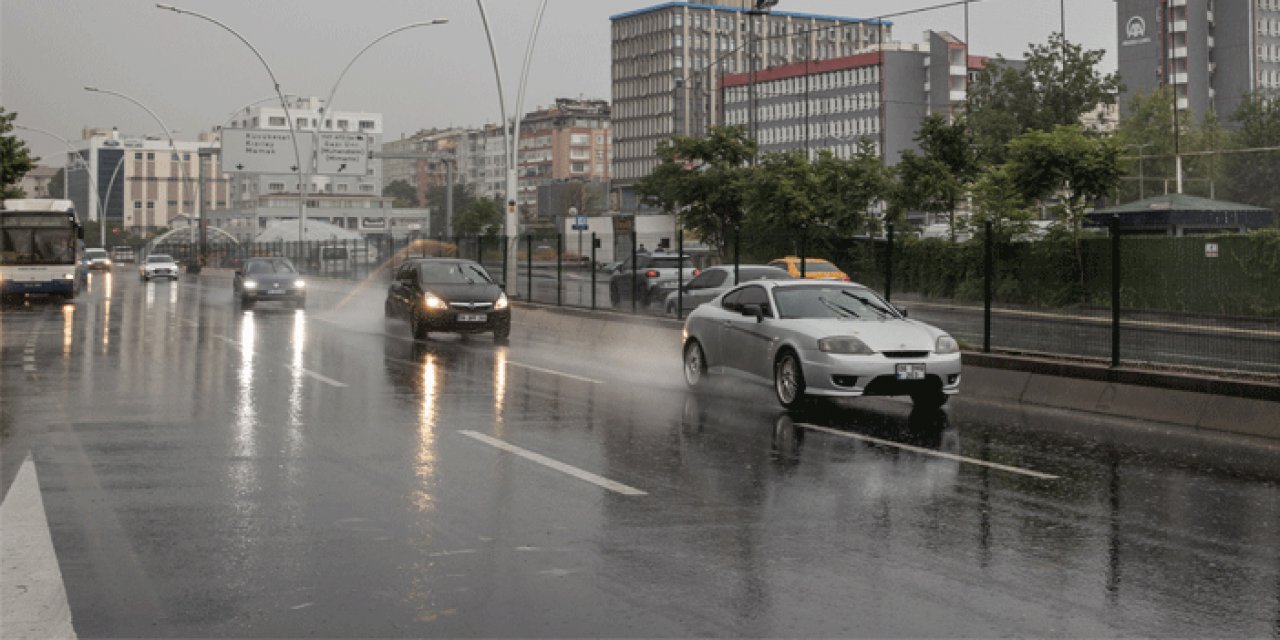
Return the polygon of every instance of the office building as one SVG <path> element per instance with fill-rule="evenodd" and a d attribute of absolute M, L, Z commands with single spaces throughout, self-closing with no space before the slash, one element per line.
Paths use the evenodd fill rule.
<path fill-rule="evenodd" d="M 1280 0 L 1116 0 L 1118 70 L 1125 88 L 1120 97 L 1122 119 L 1134 94 L 1149 94 L 1162 87 L 1172 86 L 1179 107 L 1198 119 L 1212 109 L 1225 124 L 1238 107 L 1244 94 L 1256 93 L 1273 98 L 1280 94 Z"/>
<path fill-rule="evenodd" d="M 748 12 L 752 0 L 728 0 L 723 4 L 670 2 L 612 16 L 612 92 L 614 145 L 613 180 L 622 210 L 633 210 L 638 207 L 632 188 L 636 181 L 649 174 L 658 163 L 657 144 L 675 135 L 701 135 L 709 125 L 718 124 L 717 76 L 779 66 L 806 60 L 817 61 L 843 57 L 872 46 L 891 36 L 891 22 L 777 11 L 763 14 Z"/>
<path fill-rule="evenodd" d="M 114 129 L 84 129 L 79 151 L 69 158 L 66 177 L 69 196 L 83 220 L 105 219 L 107 223 L 137 233 L 147 233 L 169 226 L 175 216 L 194 214 L 200 168 L 198 149 L 215 146 L 213 134 L 201 133 L 198 141 L 175 140 L 173 149 L 167 139 L 153 136 L 134 136 L 123 134 Z M 205 184 L 204 211 L 226 206 L 228 182 L 221 173 L 218 159 L 216 155 L 205 159 Z"/>
<path fill-rule="evenodd" d="M 866 141 L 892 165 L 904 150 L 917 148 L 914 138 L 921 123 L 930 114 L 941 114 L 950 119 L 964 110 L 970 75 L 985 64 L 985 58 L 967 55 L 965 43 L 946 32 L 925 32 L 923 43 L 888 42 L 869 50 L 827 60 L 786 64 L 757 71 L 753 103 L 750 73 L 729 74 L 720 81 L 725 124 L 750 127 L 752 104 L 755 108 L 755 134 L 761 153 L 807 149 L 813 154 L 827 148 L 843 159 L 856 154 L 861 143 Z"/>

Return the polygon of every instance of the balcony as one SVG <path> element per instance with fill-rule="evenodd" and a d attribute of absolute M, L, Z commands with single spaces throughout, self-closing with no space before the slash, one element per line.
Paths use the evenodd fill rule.
<path fill-rule="evenodd" d="M 1188 82 L 1188 74 L 1185 72 L 1178 73 L 1171 74 L 1171 79 L 1173 84 L 1178 85 L 1186 85 Z"/>
<path fill-rule="evenodd" d="M 967 76 L 968 70 L 965 65 L 952 65 L 949 70 L 950 76 Z"/>
<path fill-rule="evenodd" d="M 1184 110 L 1188 109 L 1189 105 L 1188 98 L 1184 97 L 1177 98 L 1177 109 Z"/>
<path fill-rule="evenodd" d="M 952 102 L 966 102 L 966 92 L 963 90 L 951 90 L 949 93 L 949 100 Z"/>
<path fill-rule="evenodd" d="M 1188 24 L 1186 20 L 1176 20 L 1171 23 L 1171 33 L 1186 33 L 1188 30 Z"/>
<path fill-rule="evenodd" d="M 1187 6 L 1187 0 L 1169 0 L 1169 7 L 1174 8 Z"/>
<path fill-rule="evenodd" d="M 1186 58 L 1188 54 L 1188 48 L 1185 46 L 1174 47 L 1174 48 L 1170 50 L 1170 58 L 1177 59 Z"/>

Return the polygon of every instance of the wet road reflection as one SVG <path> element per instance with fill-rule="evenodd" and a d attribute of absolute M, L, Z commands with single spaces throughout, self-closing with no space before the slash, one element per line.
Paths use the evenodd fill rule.
<path fill-rule="evenodd" d="M 484 337 L 409 340 L 407 327 L 382 323 L 378 285 L 357 292 L 310 287 L 308 310 L 236 309 L 225 275 L 156 284 L 94 276 L 93 289 L 73 305 L 0 313 L 0 420 L 5 483 L 16 451 L 34 454 L 78 632 L 88 636 L 832 636 L 1276 636 L 1280 601 L 1280 454 L 1275 446 L 1187 434 L 1095 416 L 975 403 L 962 396 L 943 411 L 918 411 L 892 399 L 816 404 L 801 412 L 779 411 L 766 386 L 725 377 L 700 394 L 686 392 L 666 345 L 623 345 L 586 351 L 576 340 L 519 326 L 506 347 Z M 644 495 L 624 495 L 583 479 L 584 474 L 641 489 Z M 483 444 L 461 430 L 497 440 L 530 456 Z M 21 366 L 30 340 L 36 375 Z"/>

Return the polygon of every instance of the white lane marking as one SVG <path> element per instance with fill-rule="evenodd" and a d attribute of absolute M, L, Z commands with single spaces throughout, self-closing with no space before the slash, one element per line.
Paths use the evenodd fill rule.
<path fill-rule="evenodd" d="M 27 455 L 0 507 L 0 539 L 4 540 L 0 550 L 0 600 L 4 614 L 0 635 L 7 637 L 58 638 L 75 638 L 64 582 L 52 542 L 34 463 Z"/>
<path fill-rule="evenodd" d="M 508 366 L 512 366 L 525 369 L 564 377 L 592 384 L 604 384 L 604 382 L 599 380 L 584 377 L 559 371 L 522 363 L 511 361 L 507 361 Z"/>
<path fill-rule="evenodd" d="M 542 455 L 474 431 L 459 429 L 458 433 L 494 447 L 537 463 L 620 494 L 632 496 L 645 496 L 646 492 L 555 460 Z"/>
<path fill-rule="evenodd" d="M 24 372 L 33 372 L 37 371 L 36 367 L 33 365 L 27 364 L 29 365 L 24 365 Z"/>
<path fill-rule="evenodd" d="M 287 367 L 290 371 L 297 372 L 337 388 L 345 388 L 349 386 L 346 383 L 333 379 L 313 371 L 304 368 L 288 365 Z M 243 344 L 225 336 L 218 335 L 214 338 L 236 347 L 243 352 L 245 348 Z"/>
<path fill-rule="evenodd" d="M 1125 319 L 1121 318 L 1122 327 L 1138 329 L 1177 329 L 1218 334 L 1268 338 L 1280 337 L 1280 331 L 1265 329 L 1251 329 L 1222 327 L 1211 325 L 1189 324 L 1171 322 Z M 1062 320 L 1096 324 L 1110 324 L 1112 320 L 1108 317 L 1100 317 L 1030 311 L 999 307 L 993 307 L 991 312 L 1007 316 L 1054 320 Z M 927 307 L 952 311 L 982 312 L 981 308 L 968 306 L 942 303 L 932 303 L 924 301 L 905 301 L 904 305 Z"/>
<path fill-rule="evenodd" d="M 479 553 L 477 549 L 462 549 L 460 550 L 452 550 L 428 553 L 427 557 L 444 557 L 456 555 L 462 555 Z"/>
<path fill-rule="evenodd" d="M 892 441 L 805 423 L 796 423 L 794 426 L 875 444 L 892 447 L 925 455 L 957 461 L 963 463 L 975 465 L 1046 480 L 1057 480 L 1059 476 L 1036 471 L 982 460 Z"/>
<path fill-rule="evenodd" d="M 35 356 L 33 355 L 24 355 L 23 357 L 23 361 L 25 362 L 34 363 L 35 361 Z"/>

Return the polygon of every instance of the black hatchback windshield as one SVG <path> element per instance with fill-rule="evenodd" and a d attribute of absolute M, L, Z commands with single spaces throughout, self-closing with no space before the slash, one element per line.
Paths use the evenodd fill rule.
<path fill-rule="evenodd" d="M 253 274 L 268 274 L 272 273 L 287 274 L 291 274 L 296 272 L 292 264 L 285 260 L 281 259 L 279 260 L 258 260 L 250 261 L 246 266 L 246 273 Z"/>
<path fill-rule="evenodd" d="M 479 264 L 468 262 L 425 262 L 418 267 L 421 283 L 444 284 L 492 284 L 492 280 L 485 270 Z"/>

